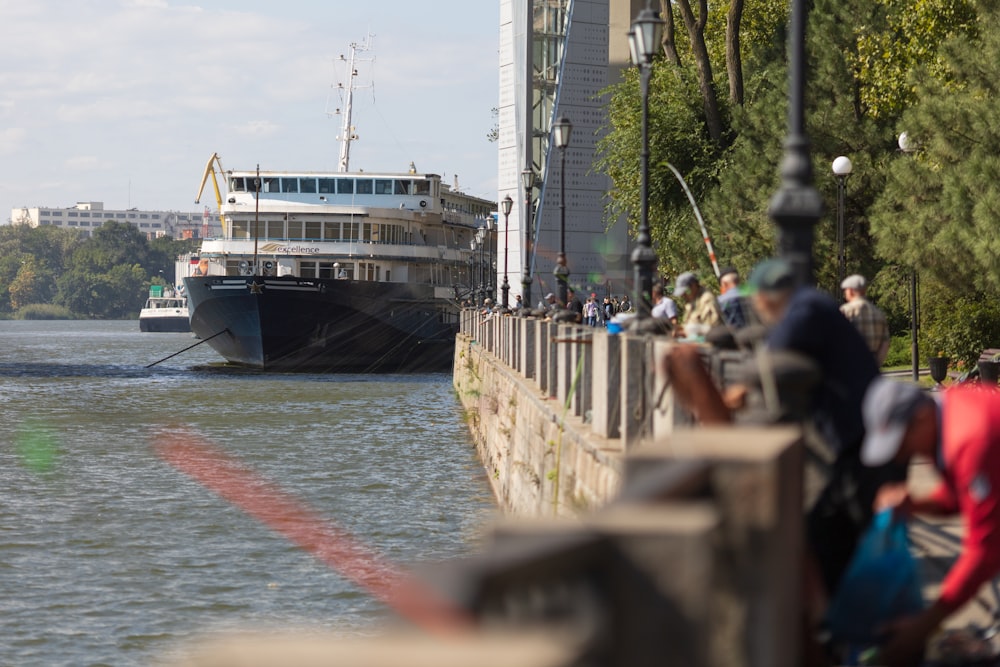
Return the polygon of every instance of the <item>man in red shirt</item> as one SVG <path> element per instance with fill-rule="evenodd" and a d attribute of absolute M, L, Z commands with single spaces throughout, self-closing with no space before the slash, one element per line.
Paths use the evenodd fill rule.
<path fill-rule="evenodd" d="M 927 639 L 947 617 L 976 595 L 981 585 L 1000 573 L 1000 392 L 983 388 L 957 387 L 945 392 L 936 400 L 913 384 L 878 378 L 868 387 L 863 406 L 866 435 L 860 456 L 866 465 L 881 465 L 890 461 L 906 463 L 916 454 L 934 462 L 943 480 L 931 494 L 922 498 L 911 497 L 905 486 L 900 484 L 887 485 L 881 489 L 876 500 L 876 509 L 892 507 L 900 514 L 948 515 L 961 513 L 966 525 L 961 555 L 944 580 L 938 599 L 920 614 L 896 620 L 886 628 L 887 640 L 881 650 L 879 663 L 890 666 L 917 664 Z"/>

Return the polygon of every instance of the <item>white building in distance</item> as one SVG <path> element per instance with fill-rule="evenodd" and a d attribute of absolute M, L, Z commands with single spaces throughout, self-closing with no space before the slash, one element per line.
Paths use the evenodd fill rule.
<path fill-rule="evenodd" d="M 84 237 L 92 236 L 93 230 L 101 227 L 106 221 L 128 222 L 136 227 L 150 239 L 165 236 L 177 239 L 203 238 L 221 235 L 221 226 L 217 215 L 213 215 L 207 208 L 201 212 L 188 212 L 141 210 L 134 208 L 125 210 L 105 209 L 102 202 L 78 202 L 74 207 L 67 208 L 31 207 L 15 208 L 11 210 L 10 220 L 12 224 L 26 224 L 32 227 L 53 226 L 77 231 Z"/>

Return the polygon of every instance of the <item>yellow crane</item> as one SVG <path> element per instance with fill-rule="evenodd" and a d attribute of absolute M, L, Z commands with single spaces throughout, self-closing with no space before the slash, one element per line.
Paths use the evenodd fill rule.
<path fill-rule="evenodd" d="M 224 175 L 224 171 L 219 157 L 217 153 L 213 153 L 207 162 L 195 200 L 195 204 L 199 204 L 204 188 L 210 175 L 211 177 L 215 195 L 219 212 L 219 216 L 223 234 L 224 237 L 227 233 L 227 222 L 221 210 L 222 204 L 222 197 L 216 176 L 216 166 L 220 175 Z"/>

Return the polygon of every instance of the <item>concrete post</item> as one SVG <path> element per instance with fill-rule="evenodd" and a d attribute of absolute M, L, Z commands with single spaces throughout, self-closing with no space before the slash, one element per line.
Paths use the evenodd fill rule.
<path fill-rule="evenodd" d="M 530 318 L 518 318 L 521 327 L 520 332 L 521 343 L 519 351 L 521 360 L 519 370 L 525 378 L 531 378 L 535 377 L 535 373 L 536 331 L 538 322 Z"/>
<path fill-rule="evenodd" d="M 612 439 L 620 437 L 621 409 L 621 336 L 599 331 L 594 333 L 592 346 L 593 362 L 593 371 L 591 375 L 591 385 L 593 390 L 592 429 L 598 437 Z"/>
<path fill-rule="evenodd" d="M 549 338 L 549 328 L 553 326 L 551 322 L 544 320 L 539 320 L 536 327 L 535 346 L 535 378 L 541 392 L 547 395 L 549 387 L 549 351 L 550 347 Z"/>
<path fill-rule="evenodd" d="M 641 440 L 652 438 L 652 420 L 649 408 L 653 402 L 650 377 L 652 372 L 650 347 L 645 337 L 627 335 L 623 337 L 622 352 L 622 407 L 620 432 L 626 452 Z"/>
<path fill-rule="evenodd" d="M 797 427 L 707 427 L 678 431 L 672 436 L 641 447 L 626 458 L 623 488 L 652 466 L 669 464 L 671 460 L 706 459 L 711 462 L 710 494 L 721 515 L 725 517 L 723 538 L 728 570 L 722 582 L 723 592 L 733 605 L 724 617 L 736 620 L 738 636 L 730 638 L 729 646 L 740 647 L 745 654 L 739 664 L 766 667 L 792 667 L 801 664 L 798 638 L 802 615 L 803 507 L 801 432 Z"/>

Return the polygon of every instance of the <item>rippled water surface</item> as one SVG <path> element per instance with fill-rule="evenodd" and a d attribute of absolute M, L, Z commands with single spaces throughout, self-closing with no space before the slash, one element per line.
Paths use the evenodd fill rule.
<path fill-rule="evenodd" d="M 363 633 L 392 614 L 355 585 L 161 460 L 151 444 L 160 429 L 209 443 L 271 481 L 397 564 L 444 560 L 474 550 L 481 526 L 492 517 L 494 506 L 447 375 L 379 376 L 270 375 L 217 369 L 218 356 L 204 344 L 147 370 L 144 366 L 196 342 L 189 334 L 140 333 L 133 322 L 0 322 L 0 665 L 143 665 L 165 657 L 203 631 L 264 626 L 329 629 Z"/>

